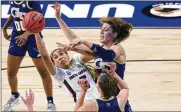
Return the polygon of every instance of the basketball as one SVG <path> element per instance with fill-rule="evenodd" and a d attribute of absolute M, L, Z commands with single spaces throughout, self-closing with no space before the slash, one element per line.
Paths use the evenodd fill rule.
<path fill-rule="evenodd" d="M 45 25 L 45 19 L 43 15 L 39 12 L 35 11 L 31 11 L 27 13 L 24 17 L 22 23 L 23 27 L 25 30 L 26 31 L 34 33 L 38 33 L 42 31 L 44 29 Z"/>

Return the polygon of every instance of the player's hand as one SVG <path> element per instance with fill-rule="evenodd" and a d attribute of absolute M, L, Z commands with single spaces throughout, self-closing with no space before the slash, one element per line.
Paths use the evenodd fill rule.
<path fill-rule="evenodd" d="M 8 35 L 7 31 L 8 30 L 3 28 L 2 31 L 3 31 L 3 35 L 6 40 L 10 40 L 11 36 L 12 35 Z"/>
<path fill-rule="evenodd" d="M 21 95 L 21 98 L 24 103 L 27 107 L 29 111 L 33 110 L 34 96 L 35 98 L 34 94 L 30 88 L 29 92 L 26 91 L 25 93 L 26 97 L 24 99 Z"/>
<path fill-rule="evenodd" d="M 17 39 L 16 42 L 17 45 L 21 47 L 22 46 L 25 44 L 28 38 L 29 34 L 26 32 L 21 35 L 16 37 L 15 39 Z"/>
<path fill-rule="evenodd" d="M 57 1 L 56 3 L 51 6 L 51 7 L 55 9 L 55 17 L 58 18 L 60 17 L 60 5 Z"/>
<path fill-rule="evenodd" d="M 70 42 L 69 46 L 72 48 L 82 43 L 81 39 L 77 38 L 75 39 L 73 39 L 72 42 Z"/>
<path fill-rule="evenodd" d="M 115 73 L 116 67 L 116 63 L 111 63 L 113 62 L 109 63 L 110 64 L 106 65 L 109 69 L 106 69 L 106 73 L 113 78 L 115 78 L 117 75 L 116 71 Z"/>
<path fill-rule="evenodd" d="M 87 91 L 88 88 L 90 88 L 90 86 L 87 80 L 85 79 L 80 79 L 79 78 L 78 83 L 83 90 L 86 91 Z"/>
<path fill-rule="evenodd" d="M 68 45 L 57 42 L 56 44 L 57 44 L 58 49 L 62 50 L 63 51 L 73 51 L 73 48 L 72 48 Z"/>

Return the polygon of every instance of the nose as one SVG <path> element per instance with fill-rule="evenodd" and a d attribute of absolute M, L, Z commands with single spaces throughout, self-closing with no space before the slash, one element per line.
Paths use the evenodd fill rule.
<path fill-rule="evenodd" d="M 59 55 L 58 60 L 62 60 L 62 56 L 60 56 Z"/>
<path fill-rule="evenodd" d="M 101 28 L 100 33 L 101 34 L 103 34 L 103 30 Z"/>

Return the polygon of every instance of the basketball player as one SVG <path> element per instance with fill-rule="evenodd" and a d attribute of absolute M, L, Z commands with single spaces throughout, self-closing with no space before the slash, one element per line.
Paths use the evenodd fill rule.
<path fill-rule="evenodd" d="M 80 97 L 79 97 L 77 102 L 75 106 L 75 111 L 82 111 L 107 112 L 119 112 L 124 111 L 125 105 L 127 101 L 129 92 L 127 84 L 121 79 L 115 71 L 115 70 L 112 66 L 108 66 L 110 67 L 110 69 L 106 74 L 102 75 L 98 78 L 97 87 L 98 92 L 99 90 L 100 97 L 99 99 L 93 100 L 89 100 L 84 103 L 84 97 L 87 91 L 88 85 L 88 81 L 85 80 L 87 79 L 83 79 L 79 80 L 79 84 L 81 87 L 82 88 Z M 115 97 L 112 95 L 114 94 L 113 91 L 114 89 L 112 88 L 117 86 L 117 84 L 120 89 L 120 90 L 119 94 Z"/>
<path fill-rule="evenodd" d="M 95 99 L 99 97 L 97 91 L 95 82 L 91 75 L 91 74 L 87 68 L 86 68 L 84 63 L 82 59 L 81 60 L 80 55 L 74 55 L 72 59 L 71 59 L 66 51 L 63 51 L 59 49 L 55 49 L 55 50 L 51 52 L 50 56 L 49 58 L 48 52 L 45 45 L 41 39 L 40 35 L 39 34 L 35 34 L 36 43 L 39 51 L 46 66 L 50 74 L 55 78 L 59 85 L 59 86 L 63 87 L 62 86 L 71 93 L 74 99 L 74 102 L 76 102 L 78 97 L 79 97 L 81 89 L 77 82 L 78 82 L 79 79 L 84 79 L 84 78 L 88 80 L 90 85 L 88 86 L 90 86 L 87 93 L 85 98 L 86 100 L 91 99 Z"/>
<path fill-rule="evenodd" d="M 71 44 L 69 45 L 74 46 L 81 44 L 81 48 L 80 46 L 77 46 L 75 51 L 77 50 L 77 52 L 82 53 L 84 53 L 81 58 L 85 62 L 87 62 L 93 59 L 95 59 L 95 66 L 98 70 L 100 73 L 105 72 L 101 70 L 105 70 L 107 62 L 115 62 L 117 67 L 116 72 L 123 80 L 124 78 L 124 74 L 126 62 L 126 56 L 125 52 L 123 48 L 119 43 L 122 42 L 128 38 L 132 29 L 132 25 L 129 23 L 123 20 L 116 18 L 110 17 L 102 18 L 101 17 L 100 22 L 102 25 L 100 33 L 100 42 L 104 45 L 100 46 L 83 40 L 80 40 L 76 34 L 72 31 L 60 17 L 60 5 L 57 3 L 52 6 L 55 10 L 55 16 L 57 21 L 59 25 Z M 125 111 L 128 112 L 132 111 L 131 108 L 131 107 L 127 101 L 127 103 L 125 107 Z M 117 88 L 115 92 L 115 96 L 118 95 L 119 91 L 119 88 Z M 62 47 L 62 44 L 59 44 L 60 47 Z M 87 53 L 87 55 L 84 54 Z M 88 48 L 89 50 L 86 49 Z"/>
<path fill-rule="evenodd" d="M 48 104 L 48 108 L 46 108 L 50 111 L 55 111 L 56 109 L 55 105 L 53 101 L 52 92 L 52 80 L 41 58 L 38 50 L 36 44 L 34 35 L 31 35 L 27 32 L 25 32 L 22 26 L 22 20 L 24 15 L 30 11 L 36 11 L 41 12 L 40 4 L 38 2 L 34 1 L 27 1 L 21 0 L 15 1 L 17 0 L 11 0 L 10 3 L 10 9 L 9 13 L 10 15 L 7 21 L 4 26 L 3 31 L 4 37 L 8 40 L 10 40 L 9 51 L 8 49 L 7 68 L 8 80 L 11 90 L 12 97 L 11 95 L 11 97 L 5 105 L 3 109 L 5 111 L 11 111 L 13 107 L 19 103 L 19 99 L 20 95 L 18 91 L 18 84 L 17 73 L 19 69 L 21 63 L 26 53 L 27 50 L 29 54 L 29 55 L 32 59 L 42 79 L 43 84 L 44 88 L 47 98 Z M 12 22 L 13 24 L 13 30 L 11 34 L 11 36 L 9 36 L 7 32 L 7 28 L 11 25 Z M 40 33 L 41 37 L 43 36 Z"/>

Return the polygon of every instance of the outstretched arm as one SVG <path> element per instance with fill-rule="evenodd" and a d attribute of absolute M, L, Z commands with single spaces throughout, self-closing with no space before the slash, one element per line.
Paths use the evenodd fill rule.
<path fill-rule="evenodd" d="M 73 41 L 73 40 L 78 38 L 78 37 L 66 24 L 60 17 L 60 5 L 61 4 L 57 3 L 52 6 L 55 10 L 55 16 L 58 23 L 63 32 L 68 39 L 70 43 L 71 42 Z M 81 57 L 82 61 L 86 62 L 92 60 L 94 57 L 94 53 L 88 48 L 84 45 L 82 44 L 83 45 L 79 45 L 75 47 L 73 51 L 77 52 L 83 55 Z"/>
<path fill-rule="evenodd" d="M 111 76 L 113 78 L 117 79 L 118 83 L 119 84 L 117 84 L 120 90 L 119 94 L 117 95 L 118 101 L 119 107 L 120 105 L 121 110 L 123 110 L 125 106 L 128 99 L 129 93 L 129 89 L 126 83 L 124 83 L 126 82 L 122 80 L 115 71 L 116 67 L 113 66 L 116 64 L 111 64 L 111 63 L 106 66 L 109 66 L 110 70 L 107 70 L 107 74 Z"/>
<path fill-rule="evenodd" d="M 78 40 L 73 40 L 71 44 L 70 45 L 74 47 L 75 47 L 80 44 L 84 44 L 86 46 L 90 49 L 95 53 L 95 56 L 99 56 L 101 58 L 106 61 L 110 61 L 109 62 L 114 60 L 114 59 L 119 57 L 125 53 L 121 51 L 123 50 L 122 49 L 121 46 L 115 45 L 111 47 L 109 48 L 111 49 L 106 50 L 108 49 L 105 49 L 99 45 L 83 40 L 77 39 Z"/>
<path fill-rule="evenodd" d="M 51 75 L 55 75 L 56 71 L 56 69 L 54 65 L 49 56 L 48 52 L 44 43 L 39 34 L 38 32 L 37 34 L 35 34 L 36 43 L 39 51 L 44 63 L 46 66 L 48 70 Z"/>
<path fill-rule="evenodd" d="M 70 43 L 73 39 L 78 38 L 77 36 L 66 24 L 60 17 L 60 4 L 58 3 L 56 3 L 51 7 L 55 9 L 55 16 L 58 23 L 60 27 L 63 31 L 63 32 L 67 38 L 68 38 L 68 39 Z"/>
<path fill-rule="evenodd" d="M 79 111 L 97 111 L 98 110 L 97 107 L 96 102 L 92 100 L 89 100 L 84 103 L 84 99 L 88 88 L 90 88 L 90 86 L 87 80 L 85 79 L 80 79 L 79 78 L 78 83 L 82 89 L 78 99 L 74 108 L 74 109 L 76 112 Z"/>

